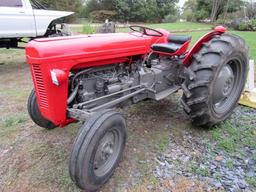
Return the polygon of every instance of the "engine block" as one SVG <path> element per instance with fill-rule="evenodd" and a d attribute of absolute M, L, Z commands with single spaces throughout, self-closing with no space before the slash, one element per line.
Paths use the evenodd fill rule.
<path fill-rule="evenodd" d="M 140 60 L 139 61 L 135 61 L 131 64 L 124 63 L 114 64 L 114 65 L 96 68 L 90 70 L 86 69 L 76 72 L 72 72 L 70 79 L 71 84 L 70 87 L 69 95 L 73 95 L 72 92 L 76 90 L 76 97 L 70 103 L 71 105 L 86 102 L 98 98 L 117 93 L 131 88 L 139 85 L 153 91 L 139 94 L 131 98 L 133 103 L 140 101 L 146 98 L 155 98 L 155 95 L 165 90 L 176 86 L 177 78 L 177 74 L 179 71 L 179 66 L 177 62 L 167 57 L 161 57 L 150 61 L 151 64 L 150 67 L 144 62 Z M 105 98 L 96 102 L 94 102 L 88 105 L 84 105 L 83 109 L 91 108 L 97 105 L 101 105 L 112 100 L 124 95 L 132 92 L 128 91 L 109 97 Z"/>

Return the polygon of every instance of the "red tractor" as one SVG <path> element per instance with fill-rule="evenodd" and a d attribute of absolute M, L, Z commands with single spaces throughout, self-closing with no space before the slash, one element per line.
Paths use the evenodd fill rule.
<path fill-rule="evenodd" d="M 47 129 L 52 129 L 56 127 L 63 127 L 73 122 L 80 121 L 84 122 L 75 141 L 70 157 L 69 168 L 71 177 L 78 187 L 90 191 L 94 191 L 98 189 L 110 178 L 118 164 L 126 143 L 126 123 L 124 117 L 119 113 L 114 111 L 113 108 L 131 104 L 147 99 L 160 100 L 179 90 L 183 91 L 181 103 L 185 111 L 191 118 L 193 123 L 199 126 L 211 126 L 226 119 L 232 112 L 238 101 L 246 81 L 248 60 L 248 48 L 244 40 L 237 36 L 226 34 L 225 27 L 219 26 L 199 39 L 191 49 L 187 51 L 192 37 L 171 34 L 167 31 L 162 29 L 157 30 L 141 26 L 131 26 L 131 33 L 117 33 L 88 35 L 39 39 L 31 41 L 26 48 L 26 59 L 30 66 L 34 87 L 28 100 L 28 111 L 33 121 L 38 125 Z"/>

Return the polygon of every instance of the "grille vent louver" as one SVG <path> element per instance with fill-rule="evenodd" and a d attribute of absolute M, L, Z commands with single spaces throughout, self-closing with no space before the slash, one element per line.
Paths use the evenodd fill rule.
<path fill-rule="evenodd" d="M 43 79 L 40 67 L 40 65 L 34 65 L 36 64 L 32 65 L 33 72 L 35 80 L 36 88 L 38 92 L 39 97 L 38 102 L 38 103 L 41 108 L 48 109 L 48 101 L 46 91 L 44 85 Z"/>

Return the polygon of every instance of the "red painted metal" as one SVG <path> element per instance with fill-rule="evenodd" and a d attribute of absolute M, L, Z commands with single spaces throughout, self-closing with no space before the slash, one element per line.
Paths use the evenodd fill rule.
<path fill-rule="evenodd" d="M 201 48 L 201 47 L 203 44 L 204 43 L 210 41 L 214 36 L 219 35 L 220 35 L 226 32 L 228 30 L 224 27 L 222 26 L 218 26 L 214 28 L 214 30 L 208 33 L 203 36 L 195 43 L 186 56 L 183 61 L 183 65 L 187 67 L 189 67 L 190 66 L 193 55 L 197 53 Z"/>
<path fill-rule="evenodd" d="M 30 66 L 33 81 L 40 110 L 43 116 L 57 125 L 61 127 L 73 121 L 72 119 L 68 119 L 66 114 L 68 91 L 68 75 L 71 70 L 105 65 L 123 62 L 130 62 L 132 56 L 139 55 L 142 57 L 151 51 L 150 46 L 155 43 L 162 43 L 167 42 L 167 38 L 170 32 L 163 30 L 160 31 L 165 35 L 162 37 L 154 37 L 143 35 L 139 33 L 126 33 L 104 34 L 87 35 L 68 37 L 47 38 L 34 40 L 28 43 L 26 50 L 26 54 L 27 62 Z M 52 78 L 56 78 L 59 84 L 53 82 Z"/>
<path fill-rule="evenodd" d="M 214 29 L 214 31 L 222 33 L 225 33 L 227 30 L 228 29 L 223 26 L 216 26 Z"/>

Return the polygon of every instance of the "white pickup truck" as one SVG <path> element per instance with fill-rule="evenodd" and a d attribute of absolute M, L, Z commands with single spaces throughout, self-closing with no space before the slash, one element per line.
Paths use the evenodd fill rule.
<path fill-rule="evenodd" d="M 73 12 L 61 11 L 46 10 L 45 7 L 35 0 L 0 0 L 0 48 L 3 47 L 9 48 L 18 47 L 18 42 L 22 40 L 22 38 L 27 38 L 32 39 L 40 37 L 44 37 L 59 36 L 69 35 L 66 25 L 61 23 L 62 18 L 73 14 Z M 56 25 L 61 24 L 59 28 Z"/>

